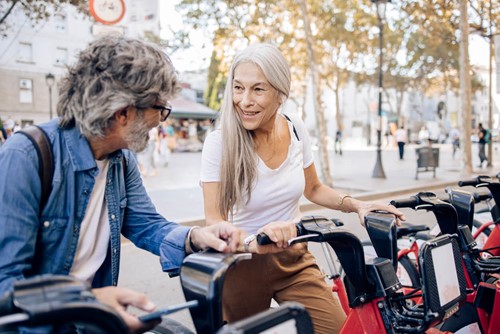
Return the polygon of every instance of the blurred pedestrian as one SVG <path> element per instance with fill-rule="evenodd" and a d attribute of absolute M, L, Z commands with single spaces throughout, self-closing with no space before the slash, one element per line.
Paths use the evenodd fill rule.
<path fill-rule="evenodd" d="M 452 144 L 453 151 L 452 152 L 452 157 L 455 158 L 455 155 L 458 150 L 460 146 L 460 136 L 459 132 L 457 128 L 452 128 L 449 134 L 450 139 Z"/>
<path fill-rule="evenodd" d="M 396 130 L 394 136 L 398 146 L 399 152 L 399 156 L 400 160 L 404 160 L 404 151 L 405 145 L 407 142 L 407 135 L 406 131 L 402 125 L 400 128 Z"/>
<path fill-rule="evenodd" d="M 3 122 L 0 116 L 0 146 L 7 138 L 7 133 L 4 127 Z"/>
<path fill-rule="evenodd" d="M 490 142 L 489 141 L 489 131 L 483 127 L 482 123 L 478 123 L 478 134 L 479 142 L 478 140 L 479 156 L 480 162 L 478 166 L 478 167 L 482 167 L 483 166 L 483 162 L 488 160 L 485 153 L 485 145 Z"/>
<path fill-rule="evenodd" d="M 422 126 L 418 134 L 419 143 L 423 145 L 427 144 L 428 139 L 429 141 L 430 135 L 430 134 L 428 130 L 425 126 Z"/>
<path fill-rule="evenodd" d="M 335 153 L 338 154 L 342 155 L 342 133 L 340 129 L 336 131 L 335 142 Z"/>

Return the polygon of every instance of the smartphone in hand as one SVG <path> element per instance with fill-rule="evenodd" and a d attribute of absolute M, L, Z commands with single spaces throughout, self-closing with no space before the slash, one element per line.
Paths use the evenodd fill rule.
<path fill-rule="evenodd" d="M 140 321 L 145 322 L 153 321 L 154 320 L 161 319 L 161 317 L 184 309 L 191 308 L 198 306 L 198 302 L 197 300 L 193 300 L 188 302 L 167 307 L 138 317 Z"/>

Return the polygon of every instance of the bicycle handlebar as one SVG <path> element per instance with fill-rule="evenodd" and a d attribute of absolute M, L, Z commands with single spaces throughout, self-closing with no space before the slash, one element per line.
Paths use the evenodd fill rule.
<path fill-rule="evenodd" d="M 491 177 L 486 175 L 480 175 L 473 179 L 467 180 L 462 180 L 458 182 L 458 186 L 460 187 L 469 186 L 479 187 L 484 186 L 488 186 L 492 183 L 495 183 Z"/>
<path fill-rule="evenodd" d="M 329 219 L 319 216 L 306 216 L 301 218 L 299 222 L 295 224 L 297 231 L 297 237 L 288 240 L 288 244 L 292 245 L 298 242 L 315 241 L 320 242 L 324 241 L 324 237 L 334 231 L 337 227 L 344 226 L 344 223 L 339 219 L 333 218 Z M 271 245 L 273 242 L 266 233 L 259 233 L 257 236 L 257 243 L 260 245 Z"/>
<path fill-rule="evenodd" d="M 469 180 L 459 181 L 458 184 L 459 187 L 470 186 L 475 186 L 479 183 L 478 180 L 474 179 L 475 180 Z"/>
<path fill-rule="evenodd" d="M 343 226 L 343 222 L 338 219 L 327 219 L 323 217 L 317 216 L 306 216 L 301 218 L 300 222 L 296 223 L 297 237 L 293 238 L 288 241 L 289 245 L 299 242 L 313 241 L 322 241 L 323 233 L 327 233 L 333 231 L 337 227 Z M 260 245 L 266 245 L 274 243 L 269 237 L 269 236 L 262 232 L 257 235 L 257 243 Z"/>
<path fill-rule="evenodd" d="M 418 197 L 413 195 L 406 199 L 395 200 L 391 200 L 389 203 L 397 208 L 410 208 L 414 209 L 419 205 L 421 204 L 419 199 Z"/>
<path fill-rule="evenodd" d="M 476 203 L 482 202 L 487 200 L 492 199 L 492 197 L 491 193 L 482 193 L 474 192 L 472 193 L 475 204 Z"/>

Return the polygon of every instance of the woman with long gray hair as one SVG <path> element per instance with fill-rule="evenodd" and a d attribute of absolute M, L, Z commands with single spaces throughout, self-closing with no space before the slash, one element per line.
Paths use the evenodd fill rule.
<path fill-rule="evenodd" d="M 244 261 L 227 273 L 223 296 L 224 320 L 233 322 L 269 308 L 272 298 L 278 302 L 295 301 L 302 303 L 307 309 L 313 321 L 316 333 L 339 333 L 346 316 L 340 305 L 325 282 L 325 278 L 305 243 L 288 247 L 288 240 L 296 236 L 295 222 L 300 219 L 299 201 L 302 195 L 313 202 L 331 209 L 358 213 L 361 219 L 368 211 L 383 210 L 392 212 L 404 220 L 402 213 L 391 206 L 362 202 L 322 184 L 319 180 L 315 170 L 309 137 L 306 128 L 299 118 L 284 115 L 280 111 L 290 92 L 291 78 L 289 66 L 278 48 L 270 44 L 254 44 L 237 55 L 230 69 L 224 95 L 219 128 L 211 133 L 206 139 L 203 150 L 201 180 L 203 188 L 206 221 L 208 225 L 228 221 L 248 233 L 244 243 L 243 251 L 257 253 L 250 261 Z M 255 234 L 265 232 L 281 251 L 269 254 L 268 246 L 258 246 L 255 241 Z"/>

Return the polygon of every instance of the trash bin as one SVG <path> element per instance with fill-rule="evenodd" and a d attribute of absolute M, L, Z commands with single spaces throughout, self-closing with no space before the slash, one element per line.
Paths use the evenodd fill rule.
<path fill-rule="evenodd" d="M 434 179 L 436 176 L 436 168 L 439 167 L 439 148 L 425 147 L 421 147 L 416 149 L 417 159 L 417 169 L 415 179 L 418 179 L 418 174 L 422 172 L 432 171 Z"/>

